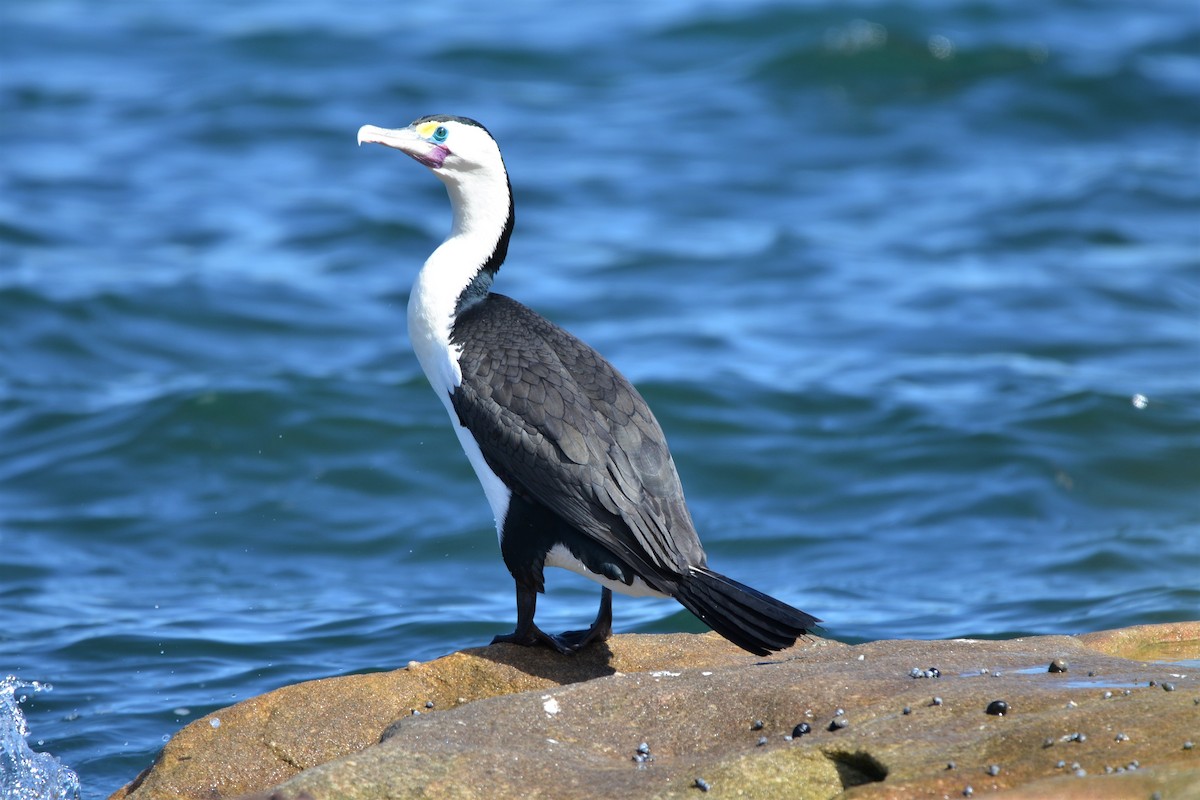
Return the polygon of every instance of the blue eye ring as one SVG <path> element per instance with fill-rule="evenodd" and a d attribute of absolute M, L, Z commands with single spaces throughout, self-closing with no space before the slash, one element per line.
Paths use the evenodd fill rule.
<path fill-rule="evenodd" d="M 431 137 L 434 142 L 443 143 L 448 138 L 449 130 L 444 126 L 440 126 L 436 128 Z"/>

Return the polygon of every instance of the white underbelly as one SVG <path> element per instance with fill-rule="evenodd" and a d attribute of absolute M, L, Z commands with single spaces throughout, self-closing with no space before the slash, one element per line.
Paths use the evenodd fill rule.
<path fill-rule="evenodd" d="M 476 441 L 469 431 L 460 425 L 456 416 L 451 409 L 451 417 L 454 429 L 484 491 L 494 516 L 498 537 L 502 536 L 503 527 L 511 499 L 511 491 L 488 466 Z"/>
<path fill-rule="evenodd" d="M 449 415 L 454 431 L 482 486 L 494 516 L 498 535 L 500 537 L 512 494 L 487 464 L 477 443 L 469 431 L 461 425 L 451 402 L 451 395 L 463 382 L 458 360 L 462 349 L 450 344 L 451 314 L 461 285 L 456 290 L 454 282 L 437 279 L 443 276 L 427 262 L 414 285 L 408 304 L 408 326 L 411 344 L 424 373 Z"/>
<path fill-rule="evenodd" d="M 557 544 L 549 550 L 545 558 L 545 565 L 562 568 L 579 574 L 612 590 L 629 596 L 665 598 L 669 596 L 652 588 L 639 577 L 635 577 L 631 585 L 616 581 L 591 571 L 563 544 Z"/>

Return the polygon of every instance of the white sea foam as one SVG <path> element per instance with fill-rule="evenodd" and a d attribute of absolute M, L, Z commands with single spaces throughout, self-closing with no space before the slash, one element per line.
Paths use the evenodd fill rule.
<path fill-rule="evenodd" d="M 9 676 L 0 681 L 0 800 L 78 800 L 80 791 L 79 779 L 75 773 L 50 754 L 34 752 L 27 743 L 28 730 L 27 723 L 19 707 L 19 697 L 33 692 L 50 691 L 52 686 L 34 681 L 28 682 Z"/>

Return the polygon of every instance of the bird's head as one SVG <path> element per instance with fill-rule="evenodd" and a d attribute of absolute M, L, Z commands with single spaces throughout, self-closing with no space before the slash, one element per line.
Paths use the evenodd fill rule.
<path fill-rule="evenodd" d="M 430 169 L 443 181 L 452 180 L 455 176 L 478 171 L 505 171 L 497 143 L 482 125 L 468 118 L 443 115 L 432 115 L 417 120 L 404 128 L 388 129 L 366 124 L 358 132 L 358 143 L 377 143 L 399 150 Z"/>
<path fill-rule="evenodd" d="M 399 150 L 430 169 L 446 185 L 453 212 L 453 221 L 450 235 L 443 247 L 455 240 L 453 251 L 458 259 L 462 247 L 478 250 L 467 258 L 478 257 L 481 270 L 489 276 L 495 273 L 505 258 L 515 218 L 511 187 L 499 147 L 488 131 L 476 121 L 463 117 L 443 115 L 422 117 L 404 128 L 388 129 L 370 125 L 362 126 L 358 133 L 358 143 L 378 143 Z"/>

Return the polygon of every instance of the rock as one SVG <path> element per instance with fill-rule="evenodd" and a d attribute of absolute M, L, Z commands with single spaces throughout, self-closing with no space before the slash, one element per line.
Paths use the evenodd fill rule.
<path fill-rule="evenodd" d="M 1166 652 L 1173 661 L 1200 659 L 1200 623 L 1180 623 L 1075 637 L 1051 636 L 999 641 L 884 641 L 852 646 L 815 638 L 766 660 L 743 653 L 714 635 L 621 635 L 572 657 L 506 645 L 472 649 L 393 672 L 322 680 L 287 687 L 218 712 L 219 728 L 203 717 L 177 733 L 148 771 L 112 797 L 133 799 L 238 797 L 328 800 L 404 797 L 494 798 L 695 797 L 700 775 L 714 797 L 877 798 L 964 796 L 964 789 L 1014 798 L 1200 797 L 1200 749 L 1184 750 L 1183 743 L 1196 737 L 1200 680 L 1191 668 L 1128 659 Z M 937 663 L 939 706 L 929 705 L 928 683 L 910 678 L 913 664 Z M 999 696 L 1010 705 L 1005 716 L 989 716 L 984 709 Z M 1057 657 L 1069 660 L 1071 673 L 1048 673 L 1045 665 Z M 831 731 L 826 726 L 840 708 L 853 724 Z M 801 721 L 811 723 L 807 736 L 790 737 Z M 631 759 L 643 742 L 654 759 Z"/>
<path fill-rule="evenodd" d="M 307 768 L 359 751 L 378 742 L 385 730 L 418 709 L 431 716 L 479 699 L 555 687 L 622 672 L 637 672 L 699 664 L 718 666 L 753 663 L 754 657 L 723 643 L 719 637 L 678 634 L 669 636 L 626 635 L 567 658 L 548 650 L 501 645 L 466 650 L 423 664 L 415 661 L 396 671 L 318 680 L 281 688 L 193 721 L 169 740 L 151 767 L 111 798 L 227 798 L 273 786 Z"/>

